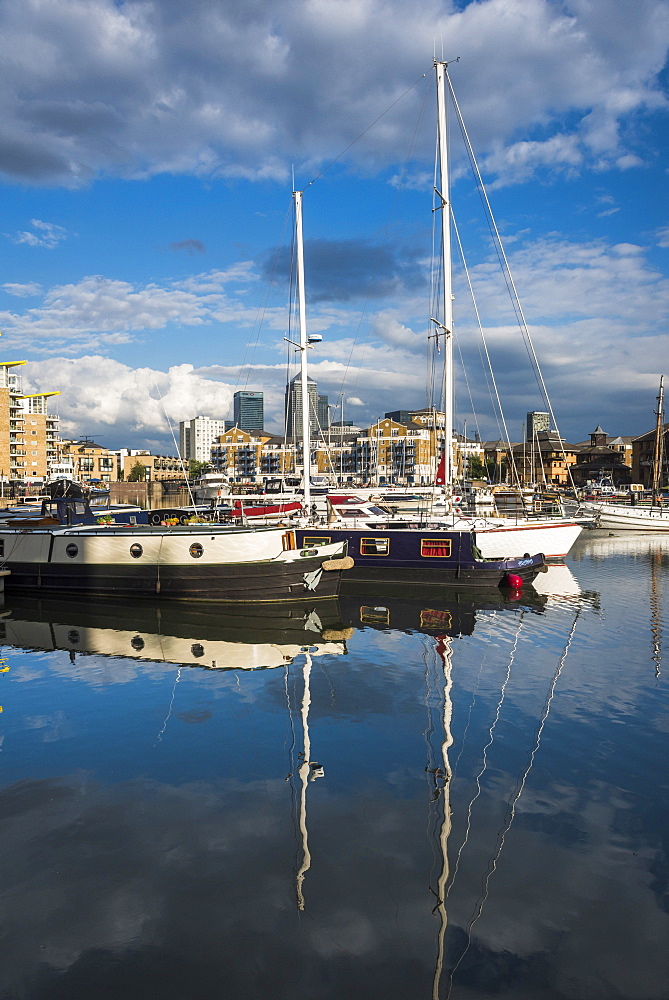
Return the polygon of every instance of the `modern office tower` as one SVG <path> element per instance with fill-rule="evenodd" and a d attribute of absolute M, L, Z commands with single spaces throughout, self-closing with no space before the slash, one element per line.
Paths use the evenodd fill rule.
<path fill-rule="evenodd" d="M 234 393 L 234 425 L 243 430 L 252 431 L 263 430 L 264 415 L 263 410 L 263 393 L 256 391 L 241 390 Z"/>
<path fill-rule="evenodd" d="M 328 396 L 319 394 L 317 398 L 317 411 L 318 423 L 320 431 L 325 432 L 329 426 L 329 405 Z"/>
<path fill-rule="evenodd" d="M 550 415 L 546 412 L 537 411 L 527 412 L 527 439 L 531 441 L 535 438 L 538 433 L 549 431 L 550 427 Z"/>
<path fill-rule="evenodd" d="M 181 421 L 179 425 L 180 435 L 180 454 L 185 461 L 192 460 L 209 463 L 211 459 L 211 446 L 218 437 L 225 432 L 225 420 L 216 419 L 205 416 L 198 416 L 188 421 Z"/>
<path fill-rule="evenodd" d="M 288 438 L 302 437 L 302 393 L 301 374 L 297 374 L 290 382 L 286 390 L 285 398 L 286 430 Z M 315 431 L 317 427 L 318 401 L 317 383 L 312 379 L 308 377 L 308 402 L 311 433 Z"/>

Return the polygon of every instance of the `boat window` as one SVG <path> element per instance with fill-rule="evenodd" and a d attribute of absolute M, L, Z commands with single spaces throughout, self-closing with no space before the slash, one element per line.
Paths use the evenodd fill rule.
<path fill-rule="evenodd" d="M 69 543 L 66 547 L 66 553 L 68 557 L 73 558 L 78 554 L 78 546 L 74 543 Z"/>
<path fill-rule="evenodd" d="M 451 612 L 445 610 L 425 609 L 420 612 L 420 626 L 426 628 L 444 628 L 451 629 L 453 624 Z"/>
<path fill-rule="evenodd" d="M 303 540 L 303 545 L 306 547 L 325 544 L 329 544 L 331 541 L 331 537 L 321 536 L 305 536 Z"/>
<path fill-rule="evenodd" d="M 132 557 L 137 559 L 141 557 L 143 553 L 143 547 L 138 543 L 134 543 L 130 546 L 129 550 Z"/>
<path fill-rule="evenodd" d="M 194 657 L 199 658 L 203 656 L 205 651 L 203 645 L 200 643 L 194 643 L 191 647 L 191 652 Z"/>
<path fill-rule="evenodd" d="M 360 622 L 370 624 L 389 624 L 390 620 L 390 616 L 389 609 L 383 606 L 360 606 Z"/>
<path fill-rule="evenodd" d="M 0 539 L 0 557 L 4 557 L 4 539 Z"/>
<path fill-rule="evenodd" d="M 359 517 L 364 516 L 368 513 L 358 508 L 345 508 L 337 508 L 337 512 L 343 517 Z"/>
<path fill-rule="evenodd" d="M 192 558 L 200 558 L 203 554 L 204 550 L 201 544 L 196 542 L 190 545 L 189 551 Z"/>
<path fill-rule="evenodd" d="M 421 539 L 421 557 L 433 557 L 450 558 L 452 550 L 452 544 L 451 539 Z"/>
<path fill-rule="evenodd" d="M 131 640 L 130 643 L 133 649 L 137 651 L 141 651 L 144 648 L 145 644 L 144 640 L 139 635 L 135 635 Z"/>
<path fill-rule="evenodd" d="M 360 541 L 360 555 L 370 555 L 385 556 L 389 554 L 389 538 L 372 537 L 370 538 L 362 538 Z"/>

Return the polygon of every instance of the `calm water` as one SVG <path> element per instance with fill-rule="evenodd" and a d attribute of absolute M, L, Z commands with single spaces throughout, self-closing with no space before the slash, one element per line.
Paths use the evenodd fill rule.
<path fill-rule="evenodd" d="M 402 601 L 371 594 L 319 609 L 308 621 L 227 621 L 205 609 L 51 605 L 8 598 L 0 626 L 6 670 L 0 676 L 2 744 L 2 934 L 0 966 L 1 998 L 143 998 L 323 998 L 579 998 L 666 998 L 669 994 L 667 815 L 669 702 L 666 622 L 669 599 L 669 539 L 598 537 L 590 532 L 566 563 L 539 579 L 542 594 L 507 603 L 491 598 Z"/>

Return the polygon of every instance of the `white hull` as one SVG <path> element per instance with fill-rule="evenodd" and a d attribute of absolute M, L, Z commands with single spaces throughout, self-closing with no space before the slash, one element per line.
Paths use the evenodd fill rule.
<path fill-rule="evenodd" d="M 584 503 L 583 507 L 597 514 L 597 526 L 601 528 L 619 530 L 669 532 L 669 508 L 658 508 L 621 505 L 610 503 L 599 504 L 593 503 Z"/>
<path fill-rule="evenodd" d="M 554 520 L 501 521 L 494 522 L 490 520 L 480 521 L 464 519 L 455 523 L 455 527 L 464 526 L 468 523 L 475 528 L 477 544 L 484 558 L 518 557 L 525 553 L 533 554 L 540 552 L 550 559 L 562 558 L 568 553 L 583 530 L 583 525 L 574 521 Z"/>
<path fill-rule="evenodd" d="M 5 582 L 6 589 L 26 588 L 63 593 L 116 594 L 127 596 L 155 596 L 191 599 L 220 600 L 246 603 L 301 599 L 313 596 L 333 597 L 337 592 L 339 576 L 337 559 L 342 553 L 342 545 L 311 546 L 309 550 L 296 549 L 294 533 L 278 527 L 250 529 L 203 524 L 172 528 L 141 526 L 94 526 L 51 527 L 40 525 L 28 528 L 0 526 L 0 550 L 3 567 L 11 571 Z"/>

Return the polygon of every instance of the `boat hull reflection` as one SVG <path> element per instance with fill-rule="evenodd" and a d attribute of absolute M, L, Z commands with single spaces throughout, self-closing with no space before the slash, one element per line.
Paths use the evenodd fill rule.
<path fill-rule="evenodd" d="M 491 590 L 477 592 L 470 589 L 450 589 L 447 594 L 442 590 L 436 596 L 434 590 L 426 587 L 420 594 L 411 593 L 409 598 L 398 589 L 385 588 L 379 594 L 369 590 L 352 593 L 350 588 L 339 599 L 342 617 L 349 626 L 360 628 L 391 629 L 407 632 L 422 632 L 438 636 L 470 635 L 474 632 L 477 617 L 481 612 L 530 610 L 541 614 L 548 598 L 536 592 L 533 587 L 525 587 L 522 592 L 506 592 Z"/>
<path fill-rule="evenodd" d="M 7 603 L 0 624 L 2 644 L 32 649 L 69 651 L 71 655 L 94 654 L 217 669 L 260 669 L 284 665 L 307 648 L 315 655 L 322 653 L 338 654 L 345 651 L 345 641 L 352 631 L 343 625 L 337 599 L 316 601 L 313 608 L 305 608 L 304 603 L 257 608 L 239 614 L 216 605 L 183 606 L 180 602 L 154 602 L 89 601 L 75 608 L 69 601 L 52 599 L 33 601 L 17 598 Z"/>

